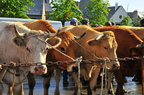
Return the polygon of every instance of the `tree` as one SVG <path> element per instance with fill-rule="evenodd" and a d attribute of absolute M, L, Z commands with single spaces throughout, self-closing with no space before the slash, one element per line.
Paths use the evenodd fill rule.
<path fill-rule="evenodd" d="M 107 0 L 89 0 L 92 2 L 90 2 L 85 6 L 87 7 L 86 10 L 86 14 L 87 14 L 90 21 L 90 23 L 91 25 L 98 24 L 104 25 L 106 21 L 107 22 L 108 21 L 107 18 L 108 14 L 110 9 L 108 9 L 109 3 L 109 1 Z"/>
<path fill-rule="evenodd" d="M 52 13 L 48 13 L 47 15 L 49 18 L 49 19 L 61 21 L 64 26 L 64 22 L 67 21 L 68 21 L 72 18 L 76 18 L 80 20 L 81 18 L 82 20 L 82 14 L 79 10 L 78 6 L 76 6 L 76 4 L 75 0 L 60 0 L 56 3 L 55 4 L 52 0 L 51 4 L 54 6 L 52 6 L 53 12 Z"/>
<path fill-rule="evenodd" d="M 29 8 L 29 6 L 34 6 L 34 3 L 32 1 L 34 0 L 0 0 L 0 17 L 8 17 L 23 18 L 28 18 L 28 17 L 25 13 L 29 12 L 27 11 Z"/>
<path fill-rule="evenodd" d="M 136 22 L 135 23 L 133 22 L 132 21 L 133 26 L 138 27 L 140 27 L 140 21 Z"/>
<path fill-rule="evenodd" d="M 120 23 L 120 25 L 125 25 L 130 26 L 132 22 L 132 19 L 128 16 L 124 16 L 124 18 Z"/>

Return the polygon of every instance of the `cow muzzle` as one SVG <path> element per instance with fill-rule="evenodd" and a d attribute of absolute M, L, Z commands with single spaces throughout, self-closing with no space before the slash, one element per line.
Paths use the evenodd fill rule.
<path fill-rule="evenodd" d="M 75 71 L 76 73 L 76 68 L 78 68 L 76 64 L 72 64 L 68 66 L 67 67 L 67 71 L 70 72 L 74 72 Z"/>
<path fill-rule="evenodd" d="M 41 74 L 46 74 L 47 72 L 47 67 L 44 65 L 40 66 L 36 66 L 32 68 L 31 73 L 36 74 L 43 75 Z"/>
<path fill-rule="evenodd" d="M 111 67 L 107 69 L 109 69 L 109 71 L 115 71 L 119 69 L 120 67 L 119 62 L 113 62 L 115 63 L 111 63 Z"/>
<path fill-rule="evenodd" d="M 113 64 L 112 69 L 114 71 L 119 69 L 120 67 L 120 65 L 118 64 Z"/>

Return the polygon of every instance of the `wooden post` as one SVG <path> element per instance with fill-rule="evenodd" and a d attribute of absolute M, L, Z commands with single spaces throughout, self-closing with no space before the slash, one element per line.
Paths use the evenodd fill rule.
<path fill-rule="evenodd" d="M 45 0 L 43 0 L 43 4 L 42 15 L 42 20 L 46 20 L 45 11 L 46 13 L 46 5 Z"/>
<path fill-rule="evenodd" d="M 144 59 L 141 59 L 142 71 L 142 95 L 144 95 Z"/>

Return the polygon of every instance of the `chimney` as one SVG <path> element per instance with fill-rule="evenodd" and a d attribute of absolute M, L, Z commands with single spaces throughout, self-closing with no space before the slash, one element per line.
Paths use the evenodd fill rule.
<path fill-rule="evenodd" d="M 115 3 L 115 9 L 116 11 L 118 7 L 118 3 Z"/>
<path fill-rule="evenodd" d="M 138 12 L 139 11 L 135 10 L 133 12 L 133 22 L 137 22 L 138 20 Z"/>

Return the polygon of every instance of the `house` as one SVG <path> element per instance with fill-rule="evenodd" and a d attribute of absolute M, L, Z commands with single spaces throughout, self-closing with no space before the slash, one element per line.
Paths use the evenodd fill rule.
<path fill-rule="evenodd" d="M 35 0 L 32 2 L 36 5 L 33 7 L 30 6 L 30 10 L 28 10 L 27 16 L 28 14 L 29 18 L 34 19 L 41 19 L 42 18 L 43 4 L 43 0 Z M 51 6 L 49 2 L 51 1 L 49 0 L 45 0 L 45 7 L 46 13 L 48 13 L 52 12 L 52 9 L 50 8 Z"/>
<path fill-rule="evenodd" d="M 138 23 L 136 22 L 140 21 L 141 18 L 144 17 L 143 13 L 144 14 L 143 12 L 139 12 L 136 10 L 135 10 L 132 12 L 126 12 L 124 8 L 122 6 L 118 6 L 117 2 L 115 6 L 113 6 L 109 7 L 110 11 L 108 17 L 109 21 L 113 21 L 117 23 L 115 24 L 121 24 L 119 23 L 123 20 L 124 16 L 129 16 L 132 20 L 133 23 Z"/>
<path fill-rule="evenodd" d="M 143 16 L 144 13 L 143 12 L 139 12 L 136 10 L 132 11 L 134 12 L 126 12 L 129 14 L 127 15 L 131 17 L 130 18 L 134 21 L 132 22 L 137 23 L 139 20 L 140 22 L 140 20 Z"/>
<path fill-rule="evenodd" d="M 109 21 L 115 22 L 118 26 L 122 20 L 123 20 L 124 16 L 128 16 L 127 12 L 125 10 L 122 6 L 118 6 L 118 3 L 116 3 L 115 6 L 113 6 L 107 7 L 110 9 L 107 19 L 108 17 Z"/>
<path fill-rule="evenodd" d="M 86 11 L 87 7 L 86 8 L 87 3 L 90 3 L 92 1 L 88 0 L 80 0 L 79 4 L 77 5 L 79 5 L 79 9 L 83 12 L 84 16 L 82 17 L 88 18 L 90 16 L 88 16 Z"/>
<path fill-rule="evenodd" d="M 116 23 L 117 24 L 121 24 L 119 23 L 123 20 L 124 16 L 128 16 L 127 12 L 125 10 L 122 6 L 118 6 L 118 3 L 116 3 L 115 6 L 112 6 L 108 7 L 110 10 L 107 18 L 108 18 L 109 21 L 112 21 Z M 92 2 L 89 0 L 81 0 L 79 3 L 79 7 L 81 11 L 82 9 L 82 11 L 85 16 L 83 16 L 88 18 L 89 16 L 86 14 L 85 9 L 87 8 L 86 5 L 86 4 Z"/>

